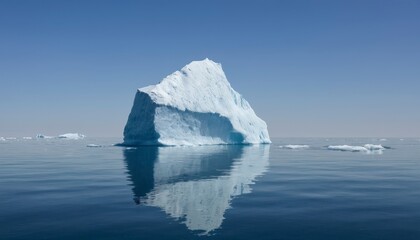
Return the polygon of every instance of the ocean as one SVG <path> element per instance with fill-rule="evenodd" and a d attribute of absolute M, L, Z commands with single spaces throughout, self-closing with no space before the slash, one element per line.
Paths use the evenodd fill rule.
<path fill-rule="evenodd" d="M 249 239 L 420 239 L 420 139 L 340 138 L 275 138 L 270 145 L 229 146 L 165 147 L 121 147 L 113 145 L 122 141 L 118 138 L 88 138 L 79 140 L 63 139 L 3 139 L 0 143 L 0 239 Z M 374 148 L 366 147 L 365 144 L 373 144 Z"/>

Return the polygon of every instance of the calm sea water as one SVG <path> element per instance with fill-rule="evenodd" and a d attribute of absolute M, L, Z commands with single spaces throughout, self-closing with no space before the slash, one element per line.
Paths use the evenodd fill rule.
<path fill-rule="evenodd" d="M 0 142 L 0 239 L 359 239 L 420 239 L 420 139 L 412 139 L 275 139 L 271 145 L 249 146 L 155 147 L 126 148 L 111 145 L 121 139 L 99 139 L 88 138 L 81 140 L 48 139 L 32 140 L 8 140 Z M 367 143 L 380 144 L 390 147 L 382 152 L 347 152 L 326 150 L 325 146 L 342 144 L 362 145 Z M 289 144 L 308 144 L 309 148 L 294 150 L 280 147 Z M 85 146 L 91 143 L 103 146 L 95 148 Z"/>

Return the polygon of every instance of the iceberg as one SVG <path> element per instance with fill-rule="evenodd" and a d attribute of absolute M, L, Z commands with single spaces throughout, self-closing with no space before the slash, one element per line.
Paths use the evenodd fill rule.
<path fill-rule="evenodd" d="M 248 102 L 237 92 L 231 86 L 226 77 L 221 65 L 210 60 L 206 59 L 201 61 L 194 61 L 163 79 L 159 84 L 141 88 L 137 90 L 133 105 L 124 130 L 124 140 L 123 145 L 133 146 L 138 145 L 197 145 L 220 144 L 248 144 L 271 143 L 268 132 L 266 123 L 256 115 Z"/>
<path fill-rule="evenodd" d="M 67 133 L 65 134 L 59 135 L 58 138 L 63 138 L 75 140 L 81 139 L 85 138 L 85 135 L 77 133 Z"/>

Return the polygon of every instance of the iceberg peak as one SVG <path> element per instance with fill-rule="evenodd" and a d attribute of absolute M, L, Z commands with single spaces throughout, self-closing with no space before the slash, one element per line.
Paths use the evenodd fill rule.
<path fill-rule="evenodd" d="M 266 123 L 257 116 L 247 101 L 231 87 L 220 64 L 207 58 L 200 61 L 193 61 L 181 69 L 165 77 L 160 83 L 138 89 L 131 112 L 124 130 L 124 144 L 131 145 L 147 145 L 151 144 L 166 145 L 188 145 L 270 143 Z"/>

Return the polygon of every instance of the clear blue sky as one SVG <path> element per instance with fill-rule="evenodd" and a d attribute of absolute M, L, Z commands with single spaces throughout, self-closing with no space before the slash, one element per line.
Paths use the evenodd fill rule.
<path fill-rule="evenodd" d="M 222 64 L 232 86 L 246 98 L 259 116 L 268 123 L 271 136 L 387 136 L 420 136 L 420 1 L 399 0 L 297 1 L 57 1 L 12 1 L 2 0 L 0 6 L 0 136 L 32 136 L 38 133 L 53 135 L 68 132 L 79 132 L 92 136 L 121 136 L 132 104 L 136 88 L 159 82 L 162 78 L 192 61 L 207 57 Z"/>

